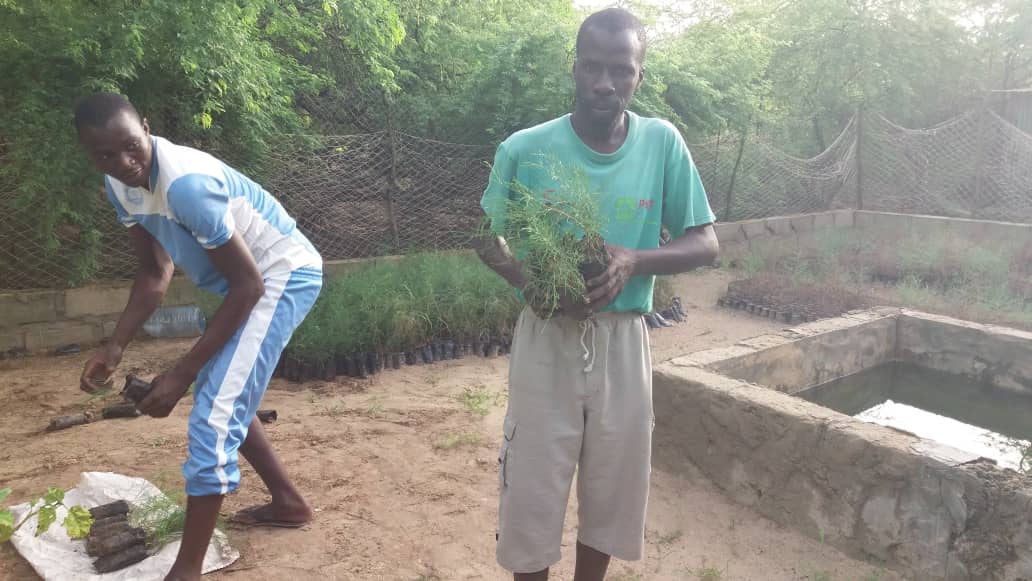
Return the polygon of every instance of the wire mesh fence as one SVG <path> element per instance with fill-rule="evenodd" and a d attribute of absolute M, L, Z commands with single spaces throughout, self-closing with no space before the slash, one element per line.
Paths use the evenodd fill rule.
<path fill-rule="evenodd" d="M 809 159 L 798 158 L 777 149 L 768 137 L 755 133 L 733 135 L 694 147 L 693 153 L 714 211 L 721 221 L 747 220 L 779 215 L 799 214 L 849 206 L 853 203 L 856 179 L 857 120 L 850 120 L 837 139 L 818 155 Z"/>
<path fill-rule="evenodd" d="M 925 130 L 903 129 L 879 115 L 855 116 L 824 151 L 808 160 L 790 155 L 777 148 L 777 139 L 755 131 L 742 135 L 726 135 L 691 148 L 714 209 L 722 222 L 841 208 L 856 208 L 1032 223 L 1032 137 L 990 111 L 977 109 Z M 341 136 L 293 136 L 280 141 L 254 176 L 281 201 L 327 260 L 371 257 L 423 250 L 447 250 L 465 247 L 480 220 L 478 202 L 487 181 L 493 147 L 439 142 L 392 130 Z M 0 182 L 0 205 L 7 219 L 0 233 L 0 289 L 54 288 L 95 280 L 131 278 L 136 266 L 123 228 L 118 225 L 99 185 L 91 193 L 92 206 L 75 224 L 60 224 L 46 231 L 32 205 L 20 203 L 15 184 Z M 0 164 L 7 152 L 0 144 Z"/>
<path fill-rule="evenodd" d="M 1016 128 L 990 110 L 977 110 L 960 116 L 928 129 L 912 130 L 901 127 L 880 116 L 870 120 L 863 148 L 865 164 L 863 168 L 864 209 L 1019 222 L 1032 222 L 1032 136 Z"/>
<path fill-rule="evenodd" d="M 262 185 L 277 196 L 326 259 L 362 258 L 424 250 L 448 250 L 466 246 L 479 221 L 478 202 L 487 181 L 493 148 L 438 142 L 390 130 L 365 135 L 301 138 L 293 148 L 273 152 Z"/>

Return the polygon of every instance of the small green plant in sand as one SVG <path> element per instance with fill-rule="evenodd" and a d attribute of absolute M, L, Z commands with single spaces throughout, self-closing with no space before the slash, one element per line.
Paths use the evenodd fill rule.
<path fill-rule="evenodd" d="M 433 448 L 439 450 L 448 450 L 465 446 L 474 446 L 480 443 L 481 439 L 480 435 L 475 433 L 467 432 L 468 433 L 448 434 L 435 442 Z"/>
<path fill-rule="evenodd" d="M 371 397 L 366 403 L 366 405 L 362 413 L 365 416 L 372 419 L 376 419 L 382 417 L 385 412 L 385 405 L 383 399 L 380 397 Z"/>
<path fill-rule="evenodd" d="M 78 505 L 68 506 L 64 504 L 65 491 L 57 488 L 49 488 L 45 495 L 30 502 L 30 509 L 16 524 L 12 510 L 0 508 L 0 543 L 6 542 L 31 518 L 38 515 L 35 535 L 39 536 L 45 533 L 57 519 L 57 507 L 63 507 L 67 509 L 67 515 L 61 523 L 69 537 L 73 539 L 81 539 L 87 536 L 94 520 L 88 510 Z M 11 488 L 0 489 L 0 503 L 11 494 Z"/>
<path fill-rule="evenodd" d="M 698 581 L 723 581 L 723 572 L 718 568 L 711 566 L 707 566 L 697 571 L 696 576 L 697 574 Z"/>
<path fill-rule="evenodd" d="M 331 405 L 324 406 L 321 410 L 317 411 L 315 415 L 324 416 L 332 418 L 338 418 L 348 413 L 348 409 L 344 402 L 338 402 Z"/>
<path fill-rule="evenodd" d="M 592 191 L 587 177 L 582 170 L 564 165 L 556 159 L 550 157 L 537 169 L 548 174 L 556 188 L 545 192 L 534 192 L 515 179 L 510 184 L 511 197 L 506 206 L 505 220 L 500 224 L 485 225 L 480 236 L 491 234 L 503 237 L 516 258 L 522 262 L 526 279 L 524 295 L 528 303 L 540 317 L 553 316 L 568 298 L 584 296 L 586 281 L 604 272 L 608 259 L 602 234 L 603 226 L 598 194 Z"/>
<path fill-rule="evenodd" d="M 470 413 L 478 415 L 482 417 L 488 414 L 492 397 L 487 388 L 481 385 L 470 387 L 466 387 L 463 392 L 459 397 L 459 399 L 465 409 Z"/>

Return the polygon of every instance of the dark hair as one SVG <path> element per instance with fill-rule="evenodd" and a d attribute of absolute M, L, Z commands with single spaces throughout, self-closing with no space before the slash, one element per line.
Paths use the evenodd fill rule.
<path fill-rule="evenodd" d="M 601 10 L 590 15 L 584 20 L 578 31 L 575 45 L 578 52 L 580 48 L 583 35 L 587 29 L 593 28 L 607 32 L 614 33 L 630 30 L 637 36 L 641 47 L 640 62 L 644 62 L 646 46 L 646 31 L 640 20 L 630 12 L 624 9 L 614 7 Z"/>
<path fill-rule="evenodd" d="M 114 117 L 123 112 L 128 112 L 139 121 L 140 116 L 136 109 L 124 96 L 109 92 L 101 92 L 82 98 L 78 103 L 74 112 L 74 124 L 77 130 L 87 127 L 102 128 Z"/>

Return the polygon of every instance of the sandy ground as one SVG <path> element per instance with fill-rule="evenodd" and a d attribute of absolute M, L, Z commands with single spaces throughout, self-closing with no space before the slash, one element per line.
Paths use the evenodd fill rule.
<path fill-rule="evenodd" d="M 372 379 L 290 384 L 277 379 L 270 387 L 262 407 L 279 411 L 279 420 L 267 429 L 283 460 L 316 509 L 317 520 L 300 531 L 267 530 L 228 531 L 243 557 L 229 569 L 207 576 L 214 580 L 334 579 L 441 580 L 506 579 L 506 574 L 494 562 L 494 539 L 497 504 L 497 449 L 505 406 L 507 358 L 463 360 L 386 372 Z M 61 358 L 42 357 L 0 362 L 0 412 L 6 444 L 0 450 L 0 486 L 15 489 L 9 501 L 20 502 L 50 486 L 73 487 L 82 471 L 109 471 L 144 477 L 169 490 L 181 490 L 188 404 L 179 406 L 170 418 L 105 421 L 50 434 L 41 432 L 52 416 L 105 405 L 79 392 L 76 379 L 89 353 Z M 653 473 L 645 559 L 636 563 L 613 562 L 609 580 L 759 580 L 866 581 L 898 579 L 874 565 L 851 560 L 834 549 L 779 526 L 724 497 L 714 485 L 691 468 L 675 475 L 657 467 Z M 728 280 L 725 273 L 713 271 L 680 277 L 677 284 L 691 322 L 652 332 L 653 352 L 657 361 L 774 330 L 772 322 L 713 307 Z M 189 341 L 153 341 L 132 347 L 119 374 L 134 372 L 147 378 L 162 370 L 189 346 Z M 242 487 L 224 503 L 224 514 L 268 499 L 258 477 L 242 462 Z M 0 550 L 0 580 L 30 580 L 38 577 L 8 545 Z M 553 569 L 553 579 L 572 579 L 576 498 L 568 510 L 562 562 Z M 480 405 L 463 404 L 464 393 L 482 394 Z"/>

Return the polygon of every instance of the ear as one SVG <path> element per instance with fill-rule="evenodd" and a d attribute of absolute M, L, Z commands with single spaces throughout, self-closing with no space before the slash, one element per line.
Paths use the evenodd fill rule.
<path fill-rule="evenodd" d="M 645 77 L 645 70 L 642 66 L 639 70 L 638 76 L 635 88 L 635 92 L 641 85 Z"/>
<path fill-rule="evenodd" d="M 144 117 L 142 120 L 142 127 L 146 136 L 150 136 L 150 131 L 149 124 L 147 118 Z"/>

